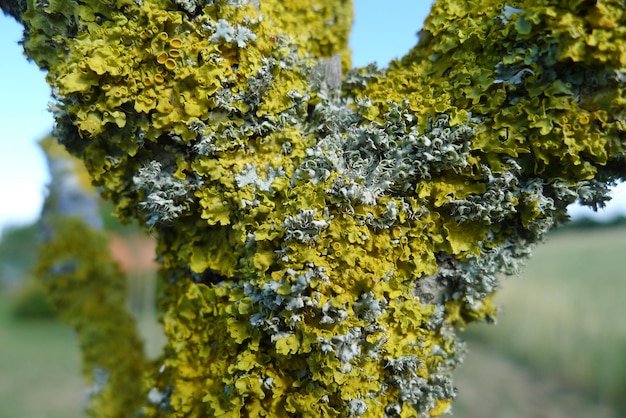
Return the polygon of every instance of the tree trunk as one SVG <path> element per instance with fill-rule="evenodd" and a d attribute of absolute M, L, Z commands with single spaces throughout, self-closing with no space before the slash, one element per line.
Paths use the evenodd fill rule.
<path fill-rule="evenodd" d="M 496 273 L 512 274 L 553 226 L 566 220 L 566 206 L 577 200 L 597 208 L 608 199 L 608 185 L 625 176 L 624 85 L 625 50 L 624 1 L 518 1 L 515 8 L 502 0 L 437 0 L 414 49 L 387 69 L 350 68 L 348 44 L 352 5 L 348 0 L 281 1 L 277 0 L 88 0 L 33 3 L 21 16 L 28 30 L 24 44 L 28 56 L 46 71 L 56 96 L 57 134 L 61 143 L 83 160 L 93 180 L 123 219 L 136 218 L 155 236 L 161 269 L 163 322 L 169 342 L 161 360 L 145 379 L 151 389 L 143 412 L 149 416 L 438 416 L 447 410 L 455 394 L 450 376 L 465 351 L 455 331 L 472 321 L 491 320 L 497 311 L 490 298 L 497 287 Z M 11 14 L 18 7 L 1 4 Z"/>

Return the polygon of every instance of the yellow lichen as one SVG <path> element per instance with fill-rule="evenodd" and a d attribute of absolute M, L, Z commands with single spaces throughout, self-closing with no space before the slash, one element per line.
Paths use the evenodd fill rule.
<path fill-rule="evenodd" d="M 414 49 L 383 72 L 371 67 L 349 71 L 347 40 L 352 5 L 345 0 L 277 1 L 122 0 L 103 2 L 68 3 L 63 9 L 32 2 L 23 17 L 29 29 L 26 51 L 47 73 L 58 100 L 58 131 L 67 147 L 82 157 L 93 179 L 123 218 L 139 218 L 157 238 L 163 290 L 164 325 L 169 342 L 161 360 L 162 373 L 151 373 L 147 379 L 160 400 L 146 405 L 145 416 L 439 416 L 447 410 L 455 392 L 448 377 L 462 352 L 453 330 L 496 315 L 490 298 L 497 287 L 496 272 L 513 273 L 530 246 L 565 216 L 565 206 L 579 198 L 598 205 L 606 198 L 604 184 L 617 179 L 624 167 L 624 14 L 618 2 L 517 1 L 514 7 L 502 1 L 437 0 Z M 76 34 L 60 37 L 70 27 Z"/>

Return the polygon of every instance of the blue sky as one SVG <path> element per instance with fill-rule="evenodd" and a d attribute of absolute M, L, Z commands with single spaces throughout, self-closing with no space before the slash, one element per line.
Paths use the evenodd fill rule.
<path fill-rule="evenodd" d="M 35 143 L 52 129 L 53 120 L 46 110 L 50 91 L 45 81 L 45 74 L 37 69 L 35 65 L 27 62 L 18 43 L 21 38 L 21 28 L 13 19 L 0 15 L 0 115 L 0 231 L 9 225 L 30 223 L 38 217 L 43 200 L 48 174 L 43 156 Z M 384 66 L 392 59 L 403 55 L 416 43 L 417 35 L 433 1 L 425 0 L 389 0 L 383 7 L 381 2 L 368 0 L 355 0 L 355 20 L 351 40 L 354 66 L 362 66 L 374 61 Z M 626 187 L 622 185 L 618 198 L 599 217 L 609 217 L 618 212 L 626 214 Z M 591 212 L 582 208 L 572 208 L 571 213 L 576 216 Z"/>

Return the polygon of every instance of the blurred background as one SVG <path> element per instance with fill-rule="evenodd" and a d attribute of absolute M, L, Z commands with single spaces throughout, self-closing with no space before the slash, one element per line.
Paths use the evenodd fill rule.
<path fill-rule="evenodd" d="M 496 299 L 503 309 L 496 325 L 472 325 L 464 332 L 470 353 L 455 375 L 459 396 L 453 408 L 456 417 L 548 418 L 583 417 L 616 418 L 624 416 L 626 399 L 626 273 L 626 187 L 619 185 L 610 206 L 598 213 L 576 206 L 569 208 L 575 222 L 549 235 L 544 245 L 538 246 L 521 277 L 502 278 L 502 288 Z M 49 94 L 44 74 L 24 58 L 17 43 L 21 36 L 20 26 L 6 16 L 0 16 L 0 90 L 3 94 L 0 100 L 0 224 L 0 417 L 33 418 L 77 418 L 81 416 L 85 386 L 81 377 L 80 355 L 73 333 L 56 319 L 31 272 L 36 259 L 38 232 L 36 224 L 49 178 L 44 157 L 36 142 L 50 132 L 53 122 L 46 110 Z M 382 8 L 379 2 L 355 0 L 356 18 L 351 41 L 354 65 L 359 66 L 375 61 L 384 66 L 393 58 L 402 56 L 414 45 L 417 33 L 430 8 L 431 1 L 391 0 Z M 154 242 L 137 227 L 120 225 L 110 216 L 111 208 L 102 203 L 101 210 L 112 253 L 129 277 L 128 309 L 136 316 L 150 356 L 157 356 L 164 340 L 154 314 L 155 279 Z"/>

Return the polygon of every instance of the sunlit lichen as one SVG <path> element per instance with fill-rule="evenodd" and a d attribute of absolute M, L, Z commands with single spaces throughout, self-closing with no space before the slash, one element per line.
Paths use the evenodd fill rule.
<path fill-rule="evenodd" d="M 343 0 L 290 2 L 123 0 L 115 2 L 64 3 L 64 8 L 33 2 L 25 14 L 27 54 L 46 70 L 54 88 L 57 129 L 63 143 L 84 160 L 93 179 L 123 218 L 139 218 L 156 235 L 164 285 L 164 324 L 169 342 L 162 359 L 164 373 L 150 372 L 145 416 L 439 416 L 448 410 L 455 393 L 449 376 L 465 351 L 454 331 L 472 321 L 491 320 L 497 311 L 490 298 L 498 286 L 497 273 L 513 274 L 549 229 L 566 218 L 565 207 L 577 199 L 596 207 L 606 201 L 607 185 L 624 175 L 624 92 L 626 55 L 623 6 L 616 0 L 602 3 L 543 1 L 436 1 L 415 48 L 385 69 L 350 69 L 347 45 L 351 4 Z"/>

